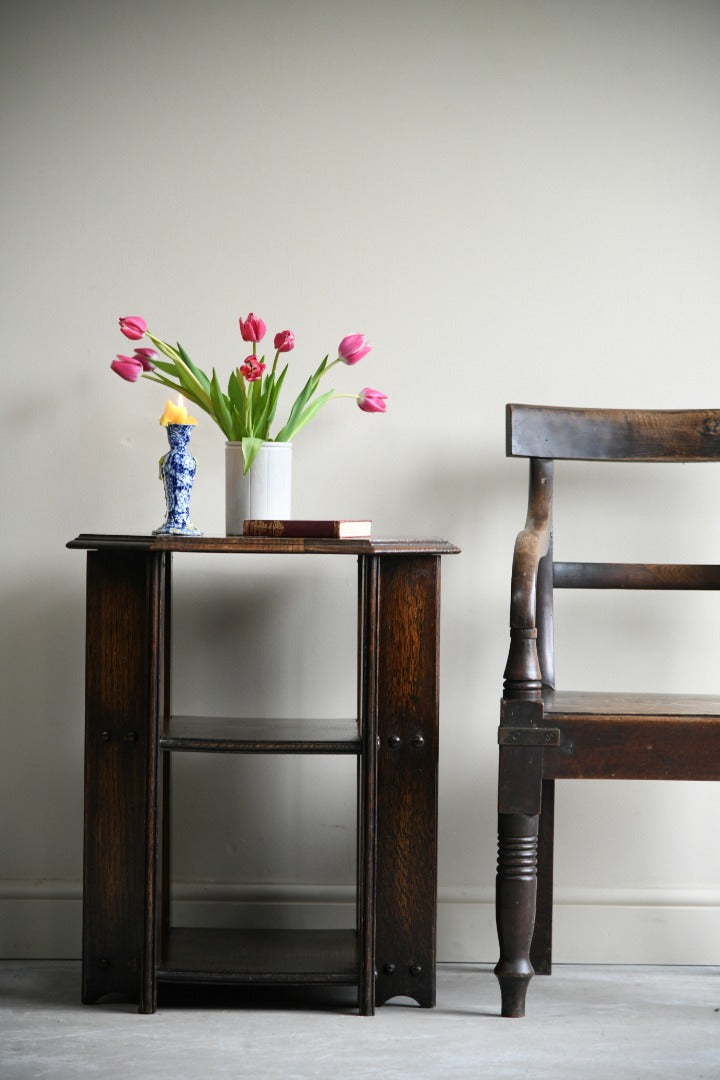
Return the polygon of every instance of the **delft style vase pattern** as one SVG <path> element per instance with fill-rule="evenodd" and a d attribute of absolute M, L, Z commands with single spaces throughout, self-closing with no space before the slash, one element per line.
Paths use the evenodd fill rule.
<path fill-rule="evenodd" d="M 196 529 L 190 518 L 190 497 L 196 470 L 196 458 L 187 450 L 193 425 L 177 424 L 168 424 L 166 428 L 170 449 L 160 460 L 160 477 L 163 481 L 166 503 L 166 519 L 162 526 L 153 532 L 157 534 L 192 535 L 202 535 L 201 531 Z"/>

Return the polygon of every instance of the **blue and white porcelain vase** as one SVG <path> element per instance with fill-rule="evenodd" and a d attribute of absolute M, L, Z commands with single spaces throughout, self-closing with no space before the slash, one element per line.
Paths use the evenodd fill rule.
<path fill-rule="evenodd" d="M 193 425 L 185 424 L 168 424 L 166 428 L 170 449 L 160 460 L 160 477 L 163 481 L 166 503 L 166 519 L 162 526 L 154 531 L 154 534 L 193 535 L 202 535 L 201 531 L 196 529 L 190 518 L 190 498 L 196 470 L 196 458 L 187 450 Z"/>

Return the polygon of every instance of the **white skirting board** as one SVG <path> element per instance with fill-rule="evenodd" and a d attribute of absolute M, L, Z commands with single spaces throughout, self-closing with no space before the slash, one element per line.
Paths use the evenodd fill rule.
<path fill-rule="evenodd" d="M 554 915 L 554 960 L 559 963 L 720 964 L 720 890 L 602 889 L 558 889 Z M 341 927 L 354 925 L 354 890 L 348 886 L 259 885 L 247 886 L 209 883 L 180 883 L 174 888 L 173 921 L 179 925 L 233 925 L 287 927 Z M 82 905 L 79 881 L 0 881 L 0 959 L 69 959 L 80 957 Z M 498 949 L 491 889 L 441 887 L 438 895 L 438 958 L 439 962 L 495 963 Z"/>

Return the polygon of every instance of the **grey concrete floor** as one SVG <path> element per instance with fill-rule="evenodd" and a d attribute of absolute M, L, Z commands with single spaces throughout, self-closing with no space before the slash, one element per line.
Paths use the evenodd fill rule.
<path fill-rule="evenodd" d="M 438 972 L 438 1004 L 434 1010 L 420 1009 L 404 1000 L 383 1006 L 372 1019 L 356 1015 L 351 991 L 274 993 L 224 992 L 200 999 L 176 994 L 152 1016 L 141 1016 L 128 1004 L 81 1005 L 79 1001 L 80 968 L 77 962 L 0 961 L 0 1077 L 4 1080 L 66 1080 L 97 1076 L 107 1080 L 175 1080 L 251 1078 L 255 1080 L 353 1080 L 357 1078 L 469 1078 L 547 1080 L 642 1080 L 650 1077 L 677 1080 L 720 1080 L 720 969 L 705 967 L 558 966 L 551 977 L 534 979 L 528 998 L 528 1016 L 523 1020 L 504 1020 L 498 1017 L 498 993 L 489 965 L 440 965 Z"/>

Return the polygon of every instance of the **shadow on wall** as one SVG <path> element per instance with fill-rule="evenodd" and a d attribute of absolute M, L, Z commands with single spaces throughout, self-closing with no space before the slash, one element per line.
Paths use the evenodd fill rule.
<path fill-rule="evenodd" d="M 84 728 L 84 602 L 82 588 L 54 576 L 4 589 L 0 602 L 4 614 L 0 652 L 0 679 L 3 689 L 3 753 L 0 757 L 0 781 L 7 807 L 12 807 L 13 827 L 3 829 L 0 836 L 0 864 L 4 878 L 66 878 L 80 876 L 82 853 L 83 756 Z"/>
<path fill-rule="evenodd" d="M 354 718 L 357 714 L 357 564 L 355 556 L 202 556 L 174 557 L 172 709 L 177 713 L 250 717 Z M 176 878 L 183 882 L 226 881 L 265 883 L 317 881 L 352 884 L 355 875 L 356 759 L 255 755 L 225 758 L 205 755 L 179 756 L 174 766 L 173 850 Z"/>
<path fill-rule="evenodd" d="M 354 716 L 356 709 L 357 570 L 355 557 L 321 556 L 191 556 L 174 558 L 173 623 L 173 711 L 213 715 L 264 716 Z"/>
<path fill-rule="evenodd" d="M 378 518 L 383 522 L 383 534 L 414 536 L 443 537 L 461 547 L 464 555 L 475 556 L 482 548 L 483 540 L 494 537 L 517 500 L 511 464 L 500 455 L 493 454 L 490 460 L 480 446 L 474 445 L 471 453 L 446 454 L 422 463 L 410 472 L 389 469 L 384 473 L 382 488 L 376 493 Z M 520 493 L 520 508 L 527 486 L 526 476 L 522 472 L 517 488 Z"/>

